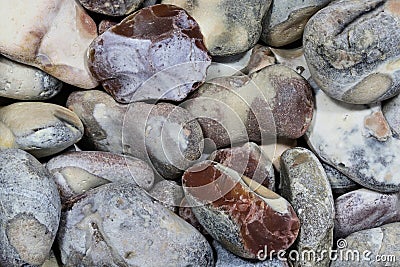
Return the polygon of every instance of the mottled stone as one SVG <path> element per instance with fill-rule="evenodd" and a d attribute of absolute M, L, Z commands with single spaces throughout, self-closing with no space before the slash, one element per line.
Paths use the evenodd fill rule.
<path fill-rule="evenodd" d="M 328 4 L 332 0 L 304 0 L 302 1 L 273 1 L 269 10 L 263 21 L 263 29 L 261 39 L 263 41 L 267 44 L 275 47 L 279 47 L 287 45 L 301 39 L 306 24 L 311 17 L 319 10 Z"/>
<path fill-rule="evenodd" d="M 139 8 L 143 1 L 144 0 L 86 0 L 79 0 L 80 3 L 87 9 L 94 12 L 106 15 L 113 16 L 122 16 L 127 15 Z"/>
<path fill-rule="evenodd" d="M 209 81 L 193 94 L 190 99 L 181 105 L 197 118 L 202 127 L 205 137 L 213 140 L 217 147 L 223 147 L 231 144 L 251 141 L 263 143 L 267 139 L 273 139 L 275 135 L 282 137 L 297 138 L 304 134 L 311 122 L 313 111 L 313 98 L 311 88 L 306 80 L 294 71 L 282 65 L 273 65 L 247 76 L 235 76 L 219 78 Z"/>
<path fill-rule="evenodd" d="M 15 141 L 17 147 L 30 153 L 37 157 L 43 157 L 55 154 L 67 148 L 80 140 L 83 134 L 83 126 L 77 115 L 64 107 L 48 103 L 34 102 L 21 102 L 0 108 L 0 121 L 9 128 L 14 135 Z"/>
<path fill-rule="evenodd" d="M 400 253 L 399 249 L 400 243 L 400 223 L 391 223 L 393 224 L 388 224 L 381 227 L 360 231 L 352 234 L 345 239 L 342 243 L 346 245 L 346 248 L 339 251 L 343 255 L 350 255 L 340 257 L 331 263 L 330 267 L 365 267 L 388 266 L 398 266 L 398 262 L 400 257 Z"/>
<path fill-rule="evenodd" d="M 204 229 L 204 228 L 199 222 L 192 210 L 191 205 L 187 202 L 185 196 L 182 200 L 178 209 L 178 215 L 183 219 L 190 224 L 195 228 L 201 233 L 204 235 L 202 236 L 209 236 L 208 232 Z"/>
<path fill-rule="evenodd" d="M 305 57 L 313 78 L 320 88 L 331 97 L 348 103 L 361 104 L 367 104 L 390 98 L 400 92 L 400 51 L 396 48 L 400 40 L 400 15 L 398 0 L 341 0 L 334 2 L 321 10 L 309 20 L 305 29 L 304 38 Z"/>
<path fill-rule="evenodd" d="M 382 111 L 384 116 L 392 131 L 398 136 L 400 136 L 400 116 L 398 116 L 400 107 L 400 95 L 399 95 L 382 103 Z"/>
<path fill-rule="evenodd" d="M 57 239 L 61 253 L 62 263 L 66 266 L 147 266 L 151 267 L 166 266 L 214 266 L 212 250 L 206 239 L 196 230 L 183 220 L 157 202 L 152 200 L 143 189 L 127 184 L 110 183 L 89 191 L 82 195 L 70 208 L 62 213 L 61 224 Z"/>
<path fill-rule="evenodd" d="M 357 183 L 370 189 L 383 192 L 398 192 L 400 189 L 400 178 L 398 174 L 400 170 L 400 140 L 391 136 L 387 137 L 385 142 L 380 137 L 388 130 L 384 123 L 382 123 L 383 116 L 372 116 L 375 114 L 381 112 L 380 104 L 376 104 L 369 106 L 355 105 L 342 103 L 328 97 L 323 91 L 316 89 L 316 112 L 311 126 L 306 134 L 307 142 L 312 150 L 324 161 L 338 170 Z M 371 116 L 379 119 L 377 120 L 365 120 Z M 371 128 L 376 130 L 371 132 Z"/>
<path fill-rule="evenodd" d="M 0 151 L 0 226 L 0 266 L 37 266 L 43 264 L 48 257 L 59 225 L 61 206 L 57 188 L 50 175 L 41 164 L 31 155 L 21 150 L 13 149 Z"/>
<path fill-rule="evenodd" d="M 247 51 L 257 43 L 260 37 L 262 29 L 261 23 L 263 18 L 271 3 L 271 0 L 248 0 L 244 1 L 226 0 L 219 1 L 215 0 L 163 0 L 162 3 L 177 5 L 188 11 L 189 14 L 194 17 L 199 24 L 205 37 L 205 44 L 212 56 L 224 56 L 237 54 Z"/>
<path fill-rule="evenodd" d="M 103 34 L 106 31 L 113 26 L 114 26 L 119 23 L 118 22 L 109 20 L 103 20 L 99 23 L 98 30 L 99 34 Z"/>
<path fill-rule="evenodd" d="M 291 148 L 293 148 L 297 146 L 297 141 L 296 139 L 292 139 L 284 138 L 280 137 L 282 138 L 277 138 L 275 142 L 271 144 L 261 145 L 260 147 L 262 150 L 264 155 L 271 161 L 272 161 L 273 165 L 278 172 L 280 171 L 280 159 L 282 154 L 287 150 Z"/>
<path fill-rule="evenodd" d="M 154 185 L 154 186 L 149 192 L 150 196 L 158 201 L 164 206 L 173 212 L 177 212 L 179 208 L 177 208 L 180 204 L 184 196 L 183 190 L 181 186 L 176 182 L 174 181 L 162 180 Z"/>
<path fill-rule="evenodd" d="M 205 161 L 188 169 L 182 177 L 186 199 L 191 206 L 196 217 L 210 235 L 227 249 L 237 255 L 246 258 L 255 259 L 260 250 L 265 250 L 266 245 L 268 251 L 286 249 L 296 240 L 300 225 L 297 217 L 290 204 L 277 194 L 254 181 L 218 163 L 210 161 Z"/>
<path fill-rule="evenodd" d="M 203 43 L 203 37 L 195 20 L 187 14 L 185 10 L 171 5 L 155 5 L 141 10 L 127 17 L 118 24 L 109 29 L 94 40 L 89 49 L 89 68 L 98 81 L 100 81 L 106 91 L 110 93 L 117 101 L 124 103 L 147 100 L 169 100 L 178 101 L 182 100 L 192 91 L 196 89 L 205 79 L 207 67 L 211 64 L 211 59 Z"/>
<path fill-rule="evenodd" d="M 332 192 L 336 194 L 343 194 L 354 190 L 360 187 L 359 186 L 359 185 L 350 179 L 345 175 L 333 167 L 327 164 L 322 162 L 322 167 L 323 165 L 326 174 L 331 186 Z"/>
<path fill-rule="evenodd" d="M 299 236 L 296 242 L 295 248 L 301 256 L 309 251 L 318 253 L 322 251 L 330 252 L 333 245 L 333 232 L 335 211 L 334 208 L 334 202 L 330 185 L 323 168 L 321 164 L 313 153 L 304 148 L 294 148 L 285 151 L 281 157 L 281 182 L 280 187 L 282 196 L 286 198 L 292 205 L 299 217 L 301 227 Z M 303 257 L 294 262 L 294 266 L 329 266 L 329 256 L 317 261 L 312 258 Z"/>
<path fill-rule="evenodd" d="M 0 96 L 20 100 L 43 100 L 51 98 L 57 94 L 62 89 L 62 82 L 48 74 L 40 70 L 33 67 L 15 62 L 0 55 Z"/>
<path fill-rule="evenodd" d="M 311 76 L 307 63 L 304 56 L 304 51 L 303 47 L 299 47 L 299 48 L 288 49 L 284 49 L 270 48 L 271 51 L 276 59 L 277 62 L 286 66 L 294 70 L 302 76 L 307 80 L 309 80 Z"/>
<path fill-rule="evenodd" d="M 232 169 L 240 174 L 245 176 L 261 184 L 265 187 L 275 192 L 275 179 L 274 170 L 271 162 L 263 153 L 261 149 L 257 144 L 253 143 L 247 143 L 242 146 L 223 149 L 218 150 L 212 153 L 209 157 L 210 160 L 217 162 L 227 167 Z"/>
<path fill-rule="evenodd" d="M 131 183 L 137 185 L 145 190 L 151 189 L 154 183 L 154 175 L 152 169 L 143 161 L 130 156 L 98 151 L 81 151 L 79 152 L 70 152 L 62 154 L 51 159 L 46 165 L 47 170 L 52 174 L 57 185 L 63 202 L 73 197 L 104 184 L 112 182 L 118 182 Z"/>
<path fill-rule="evenodd" d="M 11 130 L 3 123 L 0 120 L 0 151 L 1 149 L 16 148 L 17 146 L 17 145 L 15 141 L 15 137 Z"/>
<path fill-rule="evenodd" d="M 390 194 L 373 191 L 365 189 L 359 189 L 340 196 L 335 201 L 335 208 L 336 212 L 335 221 L 335 229 L 334 233 L 336 238 L 342 238 L 359 231 L 377 227 L 389 223 L 400 221 L 400 213 L 399 209 L 400 205 L 399 197 L 399 193 Z"/>
<path fill-rule="evenodd" d="M 85 11 L 76 1 L 60 0 L 15 1 L 9 0 L 3 0 L 0 15 L 0 23 L 5 26 L 1 28 L 0 33 L 2 37 L 0 41 L 0 53 L 14 60 L 37 67 L 57 78 L 65 82 L 81 88 L 93 88 L 97 86 L 97 83 L 90 73 L 86 66 L 87 58 L 87 49 L 89 45 L 97 35 L 97 30 L 96 25 L 89 15 Z"/>

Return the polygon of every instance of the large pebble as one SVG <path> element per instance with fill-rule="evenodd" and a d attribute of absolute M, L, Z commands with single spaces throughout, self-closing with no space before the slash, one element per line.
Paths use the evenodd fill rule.
<path fill-rule="evenodd" d="M 12 61 L 4 57 L 0 56 L 0 96 L 20 100 L 43 100 L 51 98 L 57 94 L 62 89 L 62 82 L 48 74 L 40 70 L 33 67 Z"/>
<path fill-rule="evenodd" d="M 196 21 L 187 14 L 185 10 L 171 5 L 155 5 L 143 9 L 127 17 L 118 24 L 112 27 L 95 39 L 89 50 L 89 68 L 98 81 L 100 81 L 106 91 L 110 93 L 117 101 L 124 103 L 146 100 L 170 100 L 179 101 L 184 99 L 189 93 L 197 88 L 205 79 L 207 67 L 211 64 L 211 59 L 203 43 L 203 37 Z"/>
<path fill-rule="evenodd" d="M 400 16 L 398 0 L 367 0 L 341 0 L 334 2 L 321 10 L 309 20 L 304 33 L 304 40 L 305 56 L 313 78 L 320 88 L 331 97 L 345 102 L 357 104 L 365 104 L 383 100 L 392 97 L 400 92 L 400 51 L 396 48 L 400 40 Z"/>
<path fill-rule="evenodd" d="M 83 126 L 77 115 L 64 107 L 48 103 L 34 102 L 21 102 L 0 108 L 0 121 L 4 123 L 11 131 L 15 137 L 15 142 L 18 148 L 27 151 L 37 157 L 43 157 L 55 154 L 67 148 L 80 140 L 84 131 Z"/>
<path fill-rule="evenodd" d="M 359 189 L 340 196 L 335 201 L 335 208 L 336 212 L 335 221 L 335 238 L 343 238 L 355 232 L 380 226 L 388 223 L 400 221 L 400 213 L 399 209 L 400 205 L 399 197 L 399 193 L 391 194 L 381 193 L 365 189 Z"/>
<path fill-rule="evenodd" d="M 85 11 L 76 1 L 62 0 L 13 1 L 11 0 L 3 0 L 0 15 L 0 21 L 3 26 L 0 32 L 1 37 L 0 44 L 0 52 L 14 60 L 37 67 L 65 82 L 81 88 L 92 88 L 96 87 L 97 83 L 90 73 L 86 65 L 87 59 L 86 50 L 97 34 L 96 24 Z"/>
<path fill-rule="evenodd" d="M 392 223 L 376 228 L 360 231 L 350 235 L 344 241 L 346 242 L 341 241 L 341 246 L 345 245 L 345 248 L 338 252 L 341 257 L 331 263 L 330 267 L 357 267 L 398 266 L 398 262 L 400 258 L 400 253 L 399 249 L 400 243 L 400 223 Z"/>
<path fill-rule="evenodd" d="M 187 170 L 183 176 L 183 182 L 186 199 L 191 206 L 196 217 L 209 234 L 231 252 L 244 258 L 255 259 L 267 246 L 267 254 L 272 250 L 278 251 L 289 248 L 296 239 L 300 227 L 299 221 L 292 207 L 285 199 L 254 181 L 218 163 L 210 161 L 206 161 L 195 165 Z"/>
<path fill-rule="evenodd" d="M 31 155 L 21 150 L 13 149 L 0 151 L 0 226 L 0 266 L 37 266 L 43 264 L 48 257 L 59 225 L 61 207 L 60 200 L 57 188 L 50 175 L 41 164 Z"/>
<path fill-rule="evenodd" d="M 212 153 L 209 157 L 210 160 L 217 162 L 225 166 L 234 170 L 242 175 L 248 177 L 261 184 L 265 187 L 275 192 L 275 179 L 274 170 L 271 162 L 264 154 L 261 149 L 257 144 L 253 143 L 247 143 L 242 146 L 235 147 L 223 149 L 218 150 Z"/>
<path fill-rule="evenodd" d="M 310 125 L 313 112 L 313 98 L 311 88 L 306 80 L 294 71 L 282 65 L 273 65 L 265 68 L 248 76 L 233 76 L 214 79 L 205 84 L 193 94 L 191 98 L 181 105 L 197 118 L 202 127 L 205 137 L 211 139 L 220 148 L 231 144 L 249 141 L 260 142 L 275 135 L 283 137 L 296 138 L 302 136 Z"/>
<path fill-rule="evenodd" d="M 198 22 L 205 37 L 205 45 L 213 56 L 224 56 L 236 54 L 247 51 L 256 44 L 260 37 L 262 28 L 261 26 L 262 20 L 271 3 L 271 0 L 248 0 L 244 1 L 224 0 L 220 1 L 214 0 L 199 0 L 195 1 L 191 0 L 163 0 L 162 3 L 177 5 L 188 11 Z"/>
<path fill-rule="evenodd" d="M 332 192 L 335 194 L 343 194 L 354 190 L 358 188 L 360 186 L 353 181 L 333 167 L 325 163 L 321 163 L 324 168 L 326 174 L 331 186 Z"/>
<path fill-rule="evenodd" d="M 146 266 L 150 267 L 167 266 L 213 266 L 213 257 L 211 248 L 207 241 L 200 233 L 187 223 L 157 202 L 153 201 L 143 189 L 127 184 L 111 183 L 86 192 L 70 209 L 63 211 L 58 239 L 62 262 L 66 266 Z"/>
<path fill-rule="evenodd" d="M 261 38 L 266 44 L 276 47 L 284 46 L 292 43 L 300 39 L 303 34 L 304 28 L 310 17 L 314 15 L 317 11 L 327 5 L 332 0 L 304 0 L 302 1 L 272 1 L 272 4 L 268 12 L 263 21 L 263 30 Z"/>
<path fill-rule="evenodd" d="M 330 252 L 333 245 L 333 234 L 335 210 L 334 209 L 334 202 L 330 185 L 323 168 L 321 164 L 313 153 L 304 148 L 294 148 L 285 151 L 281 157 L 281 183 L 280 187 L 282 196 L 286 198 L 293 206 L 300 219 L 301 228 L 295 248 L 300 255 L 309 252 L 319 252 L 323 251 Z M 300 257 L 300 260 L 294 262 L 294 266 L 329 266 L 329 256 L 318 262 L 314 258 Z"/>
<path fill-rule="evenodd" d="M 125 1 L 117 0 L 79 0 L 80 3 L 87 9 L 94 12 L 106 15 L 113 16 L 121 16 L 129 14 L 136 10 L 142 4 L 143 0 L 123 0 Z"/>
<path fill-rule="evenodd" d="M 337 169 L 351 179 L 365 187 L 382 192 L 396 192 L 400 190 L 400 178 L 398 174 L 400 170 L 400 140 L 393 137 L 389 127 L 380 109 L 380 105 L 364 106 L 341 103 L 329 97 L 320 90 L 316 90 L 316 112 L 311 126 L 306 134 L 307 142 L 314 152 L 324 161 Z"/>
<path fill-rule="evenodd" d="M 69 152 L 52 158 L 46 165 L 47 170 L 53 175 L 61 196 L 64 201 L 70 198 L 83 193 L 98 186 L 112 182 L 118 182 L 131 183 L 137 185 L 145 190 L 151 189 L 154 183 L 154 175 L 152 169 L 143 161 L 130 156 L 98 151 L 81 151 L 79 152 Z"/>

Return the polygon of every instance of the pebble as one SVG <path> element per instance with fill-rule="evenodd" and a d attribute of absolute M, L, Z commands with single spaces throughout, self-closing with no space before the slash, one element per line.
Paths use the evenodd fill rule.
<path fill-rule="evenodd" d="M 366 189 L 359 189 L 340 196 L 335 201 L 335 208 L 336 212 L 335 221 L 335 229 L 334 233 L 336 238 L 343 238 L 353 233 L 363 230 L 378 227 L 385 224 L 400 221 L 400 213 L 399 208 L 400 204 L 399 197 L 399 193 L 390 194 L 373 191 Z"/>
<path fill-rule="evenodd" d="M 122 16 L 127 15 L 131 13 L 139 8 L 143 1 L 144 0 L 123 0 L 125 1 L 117 0 L 79 0 L 80 3 L 87 9 L 94 12 L 110 16 Z"/>
<path fill-rule="evenodd" d="M 366 1 L 343 0 L 334 2 L 321 10 L 309 20 L 305 29 L 304 38 L 305 57 L 313 78 L 319 87 L 330 96 L 344 102 L 356 104 L 366 104 L 384 100 L 396 95 L 400 92 L 400 51 L 396 48 L 400 40 L 400 14 L 397 0 L 372 0 Z"/>
<path fill-rule="evenodd" d="M 261 149 L 257 144 L 251 142 L 245 144 L 241 146 L 223 149 L 218 150 L 214 152 L 209 156 L 209 160 L 217 162 L 261 184 L 272 191 L 275 191 L 275 179 L 274 170 L 271 162 L 263 153 Z"/>
<path fill-rule="evenodd" d="M 325 162 L 338 170 L 357 183 L 370 189 L 382 192 L 398 192 L 400 189 L 400 179 L 397 174 L 400 170 L 400 140 L 392 136 L 390 129 L 382 115 L 381 108 L 379 104 L 368 106 L 356 105 L 341 103 L 329 97 L 321 90 L 316 90 L 316 112 L 311 126 L 306 134 L 307 143 L 314 152 Z"/>
<path fill-rule="evenodd" d="M 90 70 L 106 91 L 112 95 L 118 102 L 125 103 L 148 100 L 167 100 L 178 101 L 182 100 L 192 91 L 196 89 L 205 80 L 207 67 L 211 64 L 211 59 L 203 43 L 203 37 L 196 21 L 187 14 L 185 10 L 171 5 L 156 5 L 144 8 L 127 17 L 118 24 L 110 28 L 93 41 L 89 49 L 89 60 L 88 65 Z"/>
<path fill-rule="evenodd" d="M 280 260 L 276 258 L 268 259 L 264 261 L 251 261 L 243 259 L 233 254 L 224 248 L 221 244 L 216 241 L 212 241 L 212 245 L 216 252 L 216 263 L 215 267 L 289 267 L 288 262 Z"/>
<path fill-rule="evenodd" d="M 189 0 L 163 0 L 162 3 L 176 5 L 186 10 L 199 23 L 201 30 L 205 37 L 205 44 L 212 56 L 225 56 L 237 54 L 244 52 L 252 48 L 258 41 L 260 37 L 262 29 L 262 19 L 270 6 L 272 0 L 250 0 L 246 1 L 224 0 L 219 1 L 213 0 L 199 0 L 195 1 Z"/>
<path fill-rule="evenodd" d="M 202 86 L 185 102 L 181 106 L 188 110 L 201 124 L 205 138 L 209 138 L 215 143 L 217 148 L 224 147 L 236 143 L 252 141 L 259 142 L 275 136 L 295 139 L 301 137 L 310 125 L 313 112 L 313 98 L 311 88 L 306 80 L 294 71 L 282 65 L 273 65 L 247 76 L 234 76 L 218 78 L 208 82 Z"/>
<path fill-rule="evenodd" d="M 155 184 L 153 188 L 149 191 L 149 195 L 154 199 L 158 201 L 165 207 L 172 211 L 172 212 L 177 213 L 178 211 L 178 207 L 182 201 L 184 194 L 182 187 L 176 182 L 167 180 L 162 180 Z"/>
<path fill-rule="evenodd" d="M 399 95 L 386 101 L 382 103 L 382 111 L 385 118 L 390 127 L 394 134 L 395 134 L 400 137 L 400 119 L 398 115 L 399 114 L 400 102 L 400 97 Z"/>
<path fill-rule="evenodd" d="M 36 157 L 43 157 L 55 154 L 67 148 L 80 140 L 84 131 L 83 126 L 77 115 L 64 107 L 53 104 L 38 102 L 19 102 L 0 108 L 0 121 L 10 129 L 14 136 L 17 147 L 30 153 Z"/>
<path fill-rule="evenodd" d="M 92 19 L 76 1 L 56 0 L 19 1 L 3 0 L 0 15 L 0 22 L 6 26 L 1 29 L 0 34 L 2 37 L 0 41 L 0 53 L 16 61 L 37 67 L 62 81 L 81 88 L 93 88 L 97 86 L 97 83 L 90 73 L 86 66 L 87 56 L 87 49 L 89 45 L 97 35 L 97 29 L 96 25 Z"/>
<path fill-rule="evenodd" d="M 292 205 L 299 218 L 301 226 L 300 232 L 295 247 L 300 255 L 309 251 L 317 253 L 323 251 L 331 252 L 333 244 L 333 233 L 335 212 L 334 205 L 334 201 L 330 185 L 322 165 L 314 154 L 310 151 L 304 148 L 295 148 L 285 151 L 281 157 L 281 170 L 280 174 L 281 182 L 280 187 L 282 196 L 286 198 Z M 300 260 L 294 262 L 294 266 L 329 266 L 329 256 L 318 262 L 306 257 L 298 259 Z"/>
<path fill-rule="evenodd" d="M 250 259 L 256 259 L 260 251 L 264 251 L 267 245 L 268 254 L 272 249 L 276 251 L 289 248 L 296 239 L 300 226 L 299 221 L 290 204 L 277 194 L 254 181 L 218 163 L 210 161 L 206 161 L 195 165 L 187 170 L 182 177 L 186 199 L 191 206 L 196 217 L 200 223 L 213 238 L 219 242 L 227 249 L 236 255 Z"/>
<path fill-rule="evenodd" d="M 357 184 L 346 176 L 333 167 L 327 164 L 322 162 L 322 165 L 324 169 L 331 186 L 332 192 L 335 194 L 343 194 L 354 190 L 359 188 L 359 185 Z"/>
<path fill-rule="evenodd" d="M 60 229 L 58 235 L 58 242 L 63 266 L 146 266 L 150 267 L 167 266 L 214 266 L 212 250 L 206 239 L 195 229 L 176 215 L 157 202 L 152 200 L 143 189 L 127 184 L 119 183 L 110 183 L 86 192 L 68 209 L 62 212 Z"/>
<path fill-rule="evenodd" d="M 275 47 L 279 47 L 288 45 L 302 38 L 304 28 L 309 19 L 319 10 L 328 4 L 332 0 L 305 0 L 301 1 L 272 1 L 272 4 L 268 12 L 263 21 L 263 29 L 261 39 L 263 41 L 268 45 Z"/>
<path fill-rule="evenodd" d="M 70 152 L 62 154 L 52 158 L 46 165 L 47 170 L 52 174 L 57 185 L 63 202 L 98 186 L 112 182 L 118 182 L 131 183 L 137 185 L 145 190 L 150 190 L 154 184 L 154 175 L 152 169 L 143 161 L 130 156 L 98 151 L 81 151 L 77 152 Z"/>
<path fill-rule="evenodd" d="M 0 226 L 0 242 L 1 246 L 0 255 L 0 266 L 37 266 L 43 264 L 48 257 L 58 228 L 60 218 L 61 206 L 57 188 L 50 175 L 41 164 L 31 155 L 21 150 L 15 149 L 0 151 Z"/>
<path fill-rule="evenodd" d="M 0 96 L 20 100 L 41 100 L 50 99 L 60 92 L 63 85 L 61 81 L 42 71 L 36 68 L 15 62 L 4 57 L 0 56 Z"/>
<path fill-rule="evenodd" d="M 347 237 L 342 244 L 347 246 L 342 251 L 343 256 L 332 262 L 330 266 L 333 267 L 365 267 L 388 266 L 398 266 L 398 261 L 400 257 L 399 247 L 400 245 L 400 223 L 392 223 L 379 227 L 365 230 L 354 233 Z M 360 260 L 351 260 L 351 256 L 345 257 L 346 253 L 350 255 L 357 255 L 357 251 Z M 353 258 L 357 259 L 356 256 Z"/>

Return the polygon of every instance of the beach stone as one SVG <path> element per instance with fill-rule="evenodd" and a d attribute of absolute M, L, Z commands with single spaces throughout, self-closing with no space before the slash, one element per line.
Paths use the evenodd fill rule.
<path fill-rule="evenodd" d="M 0 53 L 16 61 L 37 67 L 64 82 L 78 87 L 87 89 L 96 87 L 97 83 L 89 71 L 86 65 L 87 59 L 87 49 L 90 44 L 97 35 L 97 28 L 95 23 L 80 5 L 75 1 L 57 0 L 19 1 L 3 0 L 0 15 L 0 22 L 5 26 L 1 29 L 0 34 L 2 37 L 0 41 Z"/>
<path fill-rule="evenodd" d="M 227 148 L 218 150 L 214 152 L 209 156 L 209 160 L 215 161 L 257 182 L 272 191 L 275 191 L 275 179 L 274 170 L 271 162 L 263 153 L 260 147 L 256 144 L 250 142 L 238 147 Z"/>
<path fill-rule="evenodd" d="M 400 140 L 393 137 L 389 127 L 382 114 L 380 104 L 376 104 L 368 106 L 345 104 L 328 97 L 323 91 L 316 89 L 316 111 L 312 124 L 306 134 L 307 143 L 314 152 L 325 162 L 338 170 L 357 183 L 370 189 L 382 192 L 398 192 L 400 189 L 400 180 L 397 175 L 400 170 L 400 156 L 397 151 L 400 151 Z"/>
<path fill-rule="evenodd" d="M 123 149 L 122 144 L 122 132 L 124 115 L 128 107 L 118 103 L 109 95 L 103 91 L 95 90 L 89 90 L 85 91 L 76 91 L 70 94 L 67 101 L 66 106 L 75 113 L 81 120 L 84 126 L 84 134 L 82 142 L 87 150 L 95 150 L 106 151 L 116 153 L 122 153 Z"/>
<path fill-rule="evenodd" d="M 400 137 L 400 119 L 398 115 L 399 114 L 400 102 L 400 96 L 396 96 L 396 97 L 390 99 L 382 103 L 382 111 L 384 116 L 386 120 L 394 134 L 395 134 Z"/>
<path fill-rule="evenodd" d="M 205 37 L 205 44 L 212 56 L 225 56 L 237 54 L 247 51 L 257 43 L 260 37 L 262 29 L 261 23 L 263 18 L 271 3 L 271 0 L 254 0 L 238 1 L 226 0 L 218 1 L 214 0 L 210 1 L 200 0 L 195 1 L 191 0 L 163 0 L 162 3 L 167 4 L 172 4 L 180 7 L 186 10 L 199 23 L 201 30 Z"/>
<path fill-rule="evenodd" d="M 304 148 L 295 148 L 285 151 L 281 157 L 281 182 L 280 187 L 282 196 L 286 198 L 293 206 L 294 210 L 298 214 L 301 226 L 299 236 L 296 242 L 295 248 L 301 256 L 308 251 L 319 253 L 323 251 L 330 253 L 333 245 L 333 234 L 335 210 L 334 207 L 334 202 L 330 185 L 325 172 L 321 164 L 312 152 Z M 300 260 L 294 262 L 294 266 L 329 266 L 329 257 L 322 258 L 319 262 L 314 258 L 300 257 Z"/>
<path fill-rule="evenodd" d="M 118 22 L 110 20 L 103 20 L 99 23 L 98 30 L 99 34 L 102 34 L 103 33 L 113 26 L 114 26 L 119 23 Z"/>
<path fill-rule="evenodd" d="M 177 213 L 178 211 L 178 207 L 180 204 L 184 196 L 184 193 L 182 188 L 177 182 L 173 181 L 166 180 L 162 180 L 155 184 L 153 188 L 149 191 L 150 196 L 158 201 L 165 207 L 172 211 L 172 212 Z"/>
<path fill-rule="evenodd" d="M 79 152 L 70 152 L 62 154 L 52 158 L 46 165 L 47 170 L 52 174 L 57 185 L 63 202 L 98 186 L 112 182 L 118 182 L 131 183 L 137 185 L 145 190 L 150 190 L 154 184 L 154 175 L 152 169 L 143 161 L 127 155 L 123 155 L 99 151 L 81 151 Z"/>
<path fill-rule="evenodd" d="M 287 45 L 301 39 L 306 24 L 311 17 L 319 10 L 328 4 L 332 0 L 306 0 L 304 1 L 273 1 L 269 10 L 263 20 L 263 29 L 261 39 L 263 41 L 268 45 L 275 47 L 279 47 Z"/>
<path fill-rule="evenodd" d="M 400 236 L 400 223 L 392 223 L 379 227 L 365 230 L 354 233 L 349 236 L 342 243 L 347 246 L 342 251 L 343 254 L 350 252 L 349 255 L 354 251 L 359 251 L 359 262 L 356 256 L 353 258 L 357 260 L 351 260 L 350 256 L 339 257 L 339 258 L 331 263 L 330 267 L 364 267 L 387 266 L 397 266 L 397 262 L 400 256 L 399 249 L 398 251 Z"/>
<path fill-rule="evenodd" d="M 42 100 L 49 99 L 56 95 L 62 89 L 62 82 L 48 74 L 40 70 L 33 67 L 15 62 L 4 57 L 0 56 L 0 96 L 10 98 L 21 100 Z"/>
<path fill-rule="evenodd" d="M 224 248 L 221 244 L 216 241 L 212 241 L 212 245 L 216 252 L 216 263 L 215 267 L 289 267 L 288 262 L 280 260 L 276 258 L 268 259 L 264 261 L 252 261 L 243 259 L 233 254 Z"/>
<path fill-rule="evenodd" d="M 218 78 L 209 81 L 192 94 L 190 99 L 184 102 L 181 106 L 188 110 L 199 122 L 202 127 L 205 138 L 209 138 L 215 143 L 217 148 L 225 147 L 231 144 L 250 141 L 263 143 L 264 139 L 270 139 L 275 137 L 300 138 L 310 125 L 313 112 L 313 98 L 311 88 L 306 80 L 294 71 L 282 65 L 271 65 L 249 76 L 234 76 Z"/>
<path fill-rule="evenodd" d="M 44 263 L 48 257 L 58 228 L 60 217 L 61 207 L 59 195 L 56 187 L 51 176 L 40 163 L 31 155 L 21 150 L 13 149 L 0 151 L 0 222 L 0 242 L 1 246 L 0 255 L 0 266 L 38 266 Z"/>
<path fill-rule="evenodd" d="M 324 169 L 331 186 L 332 192 L 335 194 L 343 194 L 355 190 L 359 188 L 359 185 L 357 184 L 346 176 L 333 167 L 327 164 L 322 162 L 322 165 Z"/>
<path fill-rule="evenodd" d="M 335 223 L 335 229 L 334 233 L 336 238 L 344 238 L 353 233 L 363 230 L 378 227 L 390 223 L 400 221 L 400 213 L 398 207 L 400 206 L 399 193 L 390 194 L 373 191 L 366 189 L 359 189 L 340 196 L 335 201 L 335 208 L 336 212 Z"/>
<path fill-rule="evenodd" d="M 127 17 L 118 24 L 112 27 L 96 38 L 90 46 L 88 67 L 107 92 L 111 94 L 118 102 L 125 103 L 147 100 L 167 100 L 178 101 L 182 100 L 192 91 L 198 88 L 201 83 L 205 80 L 207 67 L 211 64 L 211 59 L 203 43 L 203 37 L 195 20 L 187 14 L 185 10 L 171 5 L 157 5 L 144 8 Z"/>
<path fill-rule="evenodd" d="M 63 266 L 147 266 L 151 267 L 166 266 L 210 266 L 214 265 L 212 250 L 206 239 L 190 225 L 156 201 L 152 200 L 144 190 L 130 184 L 116 183 L 110 183 L 86 192 L 68 209 L 63 211 L 59 233 L 57 237 Z"/>
<path fill-rule="evenodd" d="M 12 148 L 16 148 L 17 146 L 16 142 L 15 141 L 15 137 L 11 130 L 3 123 L 0 120 L 0 150 L 5 149 Z"/>
<path fill-rule="evenodd" d="M 256 259 L 258 254 L 267 247 L 267 254 L 272 250 L 278 251 L 289 248 L 296 239 L 300 225 L 297 217 L 290 204 L 285 199 L 254 181 L 218 163 L 210 161 L 206 161 L 195 165 L 187 170 L 182 177 L 182 181 L 186 198 L 199 222 L 213 238 L 219 242 L 227 249 L 236 255 L 250 259 Z"/>
<path fill-rule="evenodd" d="M 340 0 L 332 3 L 315 14 L 308 22 L 304 32 L 304 42 L 305 55 L 312 77 L 320 88 L 331 97 L 348 103 L 359 104 L 366 104 L 384 100 L 396 95 L 400 92 L 400 51 L 396 48 L 400 40 L 400 14 L 397 0 L 370 0 L 366 1 Z"/>
<path fill-rule="evenodd" d="M 65 108 L 54 104 L 38 102 L 19 102 L 0 108 L 0 121 L 9 128 L 14 135 L 15 141 L 17 147 L 30 153 L 36 157 L 43 157 L 55 154 L 67 148 L 80 140 L 84 131 L 82 123 L 76 114 Z"/>
<path fill-rule="evenodd" d="M 118 0 L 79 0 L 80 3 L 87 9 L 94 12 L 110 16 L 122 16 L 127 15 L 131 13 L 139 8 L 143 1 L 144 0 L 126 0 L 122 1 Z"/>

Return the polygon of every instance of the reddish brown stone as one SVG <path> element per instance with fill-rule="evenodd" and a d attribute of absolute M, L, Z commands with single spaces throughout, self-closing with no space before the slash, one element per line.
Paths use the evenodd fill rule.
<path fill-rule="evenodd" d="M 211 64 L 211 59 L 203 42 L 203 36 L 198 25 L 194 19 L 187 14 L 185 10 L 171 5 L 155 5 L 143 9 L 127 17 L 120 23 L 111 28 L 94 40 L 89 49 L 89 68 L 97 80 L 101 82 L 105 90 L 111 94 L 118 101 L 124 103 L 153 99 L 160 100 L 160 99 L 178 101 L 183 100 L 189 93 L 197 88 L 205 79 L 207 67 Z"/>
<path fill-rule="evenodd" d="M 187 201 L 195 207 L 191 208 L 199 221 L 211 236 L 236 255 L 247 258 L 256 258 L 259 251 L 267 247 L 268 251 L 286 249 L 293 244 L 298 234 L 300 225 L 297 216 L 289 203 L 284 199 L 270 190 L 244 176 L 241 177 L 238 173 L 215 162 L 207 161 L 196 165 L 186 171 L 183 177 L 183 182 Z"/>

